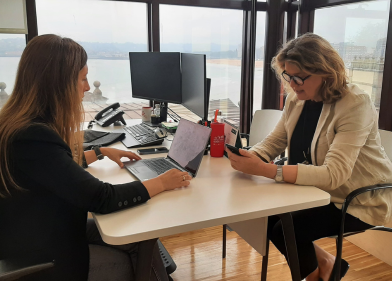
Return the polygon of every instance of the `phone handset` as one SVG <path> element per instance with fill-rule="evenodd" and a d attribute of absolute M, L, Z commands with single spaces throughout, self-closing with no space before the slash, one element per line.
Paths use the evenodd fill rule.
<path fill-rule="evenodd" d="M 126 125 L 126 123 L 123 117 L 124 111 L 120 109 L 119 110 L 120 104 L 117 102 L 107 107 L 99 112 L 95 117 L 95 122 L 99 125 L 103 127 L 109 126 L 115 122 L 120 121 L 125 125 Z"/>

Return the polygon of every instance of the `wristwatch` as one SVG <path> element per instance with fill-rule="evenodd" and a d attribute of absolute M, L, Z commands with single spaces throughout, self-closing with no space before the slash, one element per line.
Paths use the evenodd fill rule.
<path fill-rule="evenodd" d="M 101 160 L 104 159 L 104 156 L 101 151 L 99 146 L 94 146 L 93 149 L 95 153 L 97 158 L 99 159 L 97 160 Z"/>
<path fill-rule="evenodd" d="M 283 165 L 277 165 L 277 172 L 275 177 L 275 181 L 278 183 L 280 183 L 284 182 L 283 173 L 283 169 L 282 171 Z"/>

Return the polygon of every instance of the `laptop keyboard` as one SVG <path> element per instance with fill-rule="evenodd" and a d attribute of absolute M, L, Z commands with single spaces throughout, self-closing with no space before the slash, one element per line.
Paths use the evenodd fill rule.
<path fill-rule="evenodd" d="M 175 166 L 171 163 L 163 158 L 158 158 L 160 159 L 144 159 L 143 162 L 145 164 L 152 170 L 156 172 L 160 175 L 169 170 L 177 167 Z"/>
<path fill-rule="evenodd" d="M 138 141 L 140 145 L 145 145 L 149 144 L 151 145 L 158 144 L 162 143 L 163 140 L 161 138 L 157 137 L 154 131 L 146 125 L 142 123 L 143 124 L 139 124 L 131 126 L 124 127 L 123 129 Z"/>

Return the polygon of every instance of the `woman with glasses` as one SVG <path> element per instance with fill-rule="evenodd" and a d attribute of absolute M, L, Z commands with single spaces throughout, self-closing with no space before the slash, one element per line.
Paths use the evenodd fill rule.
<path fill-rule="evenodd" d="M 244 173 L 269 177 L 278 182 L 315 186 L 331 194 L 331 204 L 324 206 L 292 213 L 300 266 L 301 277 L 309 281 L 329 281 L 336 258 L 312 242 L 321 238 L 337 235 L 340 227 L 342 203 L 349 193 L 361 187 L 382 183 L 392 182 L 392 164 L 382 148 L 378 131 L 378 114 L 369 96 L 355 85 L 347 83 L 345 64 L 334 48 L 324 39 L 317 35 L 308 33 L 288 42 L 272 60 L 272 67 L 283 85 L 287 95 L 282 117 L 273 131 L 262 141 L 252 147 L 250 151 L 240 150 L 242 157 L 227 151 L 233 168 Z M 367 193 L 360 196 L 348 209 L 345 226 L 345 232 L 365 230 L 377 225 L 385 225 L 391 216 L 392 193 L 386 191 L 374 194 Z M 268 228 L 268 236 L 281 253 L 286 256 L 286 249 L 280 221 L 278 217 L 269 217 Z M 268 163 L 287 149 L 289 158 L 288 165 L 279 166 Z M 341 279 L 345 274 L 350 266 L 342 259 L 341 270 Z"/>

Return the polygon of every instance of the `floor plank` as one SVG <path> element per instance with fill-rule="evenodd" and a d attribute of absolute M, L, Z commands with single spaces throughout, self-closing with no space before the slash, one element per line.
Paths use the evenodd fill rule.
<path fill-rule="evenodd" d="M 218 226 L 161 238 L 161 240 L 170 254 L 177 264 L 177 269 L 171 276 L 176 281 L 191 281 L 195 280 L 210 281 L 220 280 L 235 281 L 247 281 L 260 280 L 262 257 L 240 237 L 234 232 L 227 232 L 227 257 L 222 260 L 222 226 Z M 350 269 L 343 280 L 354 281 L 392 280 L 392 267 L 364 251 L 348 241 L 346 239 L 343 244 L 343 256 L 350 264 Z M 283 255 L 280 254 L 271 243 L 268 270 L 268 280 L 279 281 L 284 281 L 291 280 L 290 271 Z M 333 254 L 335 253 L 335 239 L 324 238 L 316 242 L 319 246 Z"/>

